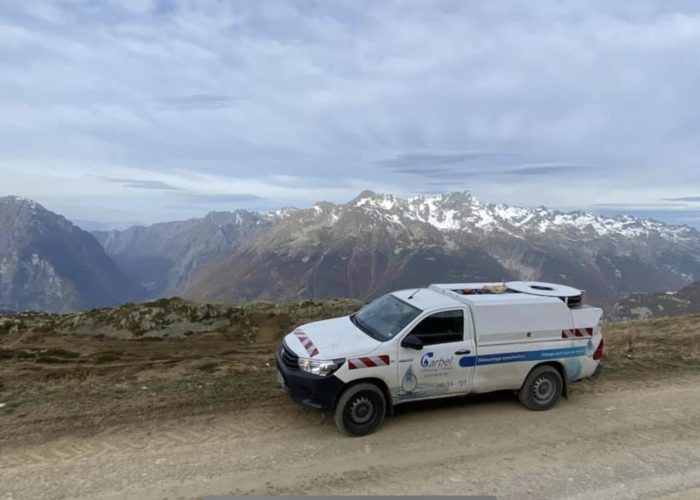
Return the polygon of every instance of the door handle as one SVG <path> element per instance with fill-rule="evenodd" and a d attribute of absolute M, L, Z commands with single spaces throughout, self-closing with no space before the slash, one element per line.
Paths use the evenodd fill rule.
<path fill-rule="evenodd" d="M 465 350 L 456 351 L 455 354 L 458 355 L 467 355 L 471 353 L 471 350 L 469 349 L 463 349 Z"/>

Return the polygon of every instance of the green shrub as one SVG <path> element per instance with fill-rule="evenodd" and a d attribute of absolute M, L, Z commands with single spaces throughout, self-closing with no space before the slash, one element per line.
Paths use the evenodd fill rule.
<path fill-rule="evenodd" d="M 96 354 L 95 359 L 95 363 L 99 364 L 108 363 L 120 360 L 123 354 L 123 351 L 105 351 Z"/>
<path fill-rule="evenodd" d="M 218 368 L 219 364 L 220 363 L 213 362 L 210 362 L 199 365 L 197 368 L 198 370 L 206 373 L 210 373 L 214 371 Z"/>

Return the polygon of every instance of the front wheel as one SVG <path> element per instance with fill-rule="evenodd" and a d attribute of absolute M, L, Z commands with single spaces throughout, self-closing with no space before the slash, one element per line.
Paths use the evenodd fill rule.
<path fill-rule="evenodd" d="M 344 392 L 339 399 L 336 407 L 334 416 L 336 425 L 341 432 L 351 436 L 361 436 L 369 434 L 379 429 L 384 420 L 386 409 L 386 401 L 383 393 L 376 385 L 369 383 L 361 383 L 351 387 Z"/>
<path fill-rule="evenodd" d="M 530 373 L 518 394 L 519 399 L 524 406 L 531 410 L 536 411 L 547 410 L 556 404 L 560 398 L 563 386 L 563 381 L 559 371 L 551 366 L 546 365 L 534 369 Z"/>

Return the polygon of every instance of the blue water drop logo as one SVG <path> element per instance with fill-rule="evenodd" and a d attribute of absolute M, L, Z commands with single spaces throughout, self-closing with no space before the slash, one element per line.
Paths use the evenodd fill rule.
<path fill-rule="evenodd" d="M 417 385 L 417 378 L 414 373 L 411 365 L 407 370 L 404 375 L 402 382 L 402 389 L 407 393 L 412 393 L 416 389 Z"/>

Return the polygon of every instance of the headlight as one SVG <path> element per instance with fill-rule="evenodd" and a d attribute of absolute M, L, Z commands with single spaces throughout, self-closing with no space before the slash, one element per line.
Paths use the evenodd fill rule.
<path fill-rule="evenodd" d="M 338 369 L 345 362 L 345 358 L 332 360 L 316 360 L 305 358 L 298 358 L 298 365 L 300 370 L 313 374 L 323 376 L 329 375 Z"/>

